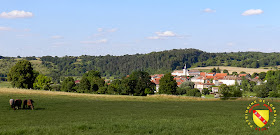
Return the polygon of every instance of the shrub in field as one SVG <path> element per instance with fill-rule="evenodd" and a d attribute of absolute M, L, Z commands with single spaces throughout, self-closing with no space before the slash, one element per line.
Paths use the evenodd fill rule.
<path fill-rule="evenodd" d="M 149 94 L 154 94 L 154 91 L 152 89 L 148 88 L 145 89 L 145 93 L 146 95 Z"/>
<path fill-rule="evenodd" d="M 186 95 L 189 96 L 201 97 L 201 94 L 199 90 L 197 89 L 192 89 L 188 90 Z"/>

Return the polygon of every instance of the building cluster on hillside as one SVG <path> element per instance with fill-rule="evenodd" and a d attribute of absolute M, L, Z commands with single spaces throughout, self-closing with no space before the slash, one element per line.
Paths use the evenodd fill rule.
<path fill-rule="evenodd" d="M 174 78 L 174 80 L 176 80 L 178 86 L 179 86 L 184 82 L 189 81 L 195 83 L 194 88 L 199 89 L 202 93 L 202 90 L 206 88 L 208 89 L 212 88 L 211 89 L 213 93 L 217 93 L 220 85 L 225 84 L 229 86 L 231 85 L 235 85 L 236 83 L 241 86 L 242 78 L 243 77 L 251 81 L 255 81 L 258 86 L 261 82 L 258 78 L 258 77 L 251 79 L 249 75 L 247 74 L 241 74 L 237 76 L 235 75 L 229 75 L 226 73 L 213 73 L 201 72 L 198 70 L 187 70 L 185 65 L 184 70 L 175 70 L 171 73 Z M 158 93 L 159 87 L 159 83 L 162 76 L 163 78 L 164 74 L 156 74 L 151 76 L 151 81 L 155 83 L 156 85 L 156 90 Z"/>

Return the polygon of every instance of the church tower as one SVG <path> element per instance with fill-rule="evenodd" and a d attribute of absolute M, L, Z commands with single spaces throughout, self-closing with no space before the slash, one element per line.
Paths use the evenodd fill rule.
<path fill-rule="evenodd" d="M 188 72 L 186 67 L 186 63 L 183 70 L 183 75 L 186 76 L 187 76 L 188 73 L 186 72 Z"/>

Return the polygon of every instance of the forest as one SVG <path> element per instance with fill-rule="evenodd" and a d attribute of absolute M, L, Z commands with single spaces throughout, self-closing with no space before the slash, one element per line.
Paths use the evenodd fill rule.
<path fill-rule="evenodd" d="M 195 49 L 175 49 L 158 52 L 153 52 L 146 54 L 125 55 L 121 56 L 114 56 L 110 55 L 102 56 L 91 56 L 87 55 L 77 56 L 66 56 L 62 57 L 52 56 L 45 56 L 37 58 L 35 56 L 27 57 L 22 57 L 18 56 L 17 58 L 0 56 L 1 61 L 5 61 L 5 64 L 0 65 L 2 69 L 6 64 L 11 66 L 14 64 L 8 64 L 13 62 L 16 64 L 15 59 L 19 58 L 24 59 L 31 61 L 40 61 L 41 65 L 49 71 L 45 74 L 53 78 L 59 78 L 59 76 L 81 76 L 88 71 L 93 70 L 100 71 L 101 76 L 106 77 L 114 76 L 115 77 L 120 78 L 127 75 L 132 73 L 134 71 L 143 71 L 147 72 L 151 74 L 160 73 L 167 73 L 172 71 L 176 69 L 182 69 L 185 64 L 186 64 L 188 68 L 193 67 L 216 66 L 229 66 L 250 68 L 267 67 L 272 67 L 276 66 L 280 64 L 280 53 L 247 52 L 215 53 L 210 53 Z M 1 76 L 7 76 L 8 70 L 0 71 Z"/>

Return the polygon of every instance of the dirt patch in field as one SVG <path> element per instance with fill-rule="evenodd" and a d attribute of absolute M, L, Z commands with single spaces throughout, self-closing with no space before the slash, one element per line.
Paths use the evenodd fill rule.
<path fill-rule="evenodd" d="M 239 73 L 243 71 L 247 73 L 252 74 L 255 72 L 258 73 L 262 72 L 266 72 L 272 69 L 268 69 L 254 68 L 247 68 L 237 67 L 221 66 L 209 66 L 207 67 L 199 67 L 193 68 L 191 69 L 204 70 L 209 70 L 215 68 L 213 67 L 217 68 L 219 67 L 221 71 L 226 69 L 227 70 L 228 70 L 230 74 L 235 71 L 235 72 Z"/>

